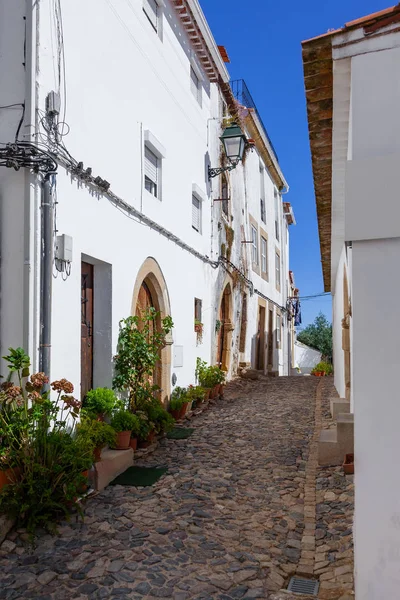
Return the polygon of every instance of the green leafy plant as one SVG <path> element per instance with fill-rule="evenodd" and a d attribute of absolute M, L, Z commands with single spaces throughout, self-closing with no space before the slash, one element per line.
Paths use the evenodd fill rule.
<path fill-rule="evenodd" d="M 197 358 L 196 369 L 196 376 L 199 382 L 202 387 L 207 389 L 212 388 L 216 385 L 225 382 L 225 373 L 217 366 L 208 366 L 207 363 L 199 358 Z"/>
<path fill-rule="evenodd" d="M 137 417 L 129 411 L 121 409 L 115 412 L 111 420 L 111 427 L 118 433 L 129 431 L 133 431 L 134 427 L 137 427 Z"/>
<path fill-rule="evenodd" d="M 299 332 L 297 336 L 298 341 L 307 345 L 312 348 L 321 352 L 324 358 L 331 362 L 333 354 L 332 329 L 332 325 L 322 313 L 319 313 L 312 324 L 309 325 Z"/>
<path fill-rule="evenodd" d="M 7 381 L 0 386 L 0 438 L 2 469 L 12 466 L 15 474 L 14 481 L 4 487 L 0 494 L 0 514 L 16 519 L 18 526 L 25 526 L 32 537 L 37 527 L 41 526 L 52 532 L 56 531 L 57 521 L 63 517 L 68 518 L 71 508 L 76 507 L 82 516 L 82 511 L 78 500 L 86 481 L 82 473 L 89 469 L 93 461 L 94 444 L 88 435 L 77 435 L 76 423 L 82 404 L 72 396 L 74 385 L 65 379 L 55 381 L 50 385 L 55 395 L 54 401 L 43 389 L 48 386 L 49 380 L 44 373 L 29 374 L 29 358 L 22 349 L 10 350 L 10 355 L 6 357 L 10 373 Z M 16 374 L 19 385 L 15 385 L 11 380 Z"/>
<path fill-rule="evenodd" d="M 116 442 L 116 432 L 113 427 L 104 422 L 90 419 L 86 417 L 82 417 L 81 421 L 77 426 L 77 434 L 79 437 L 83 437 L 90 440 L 94 448 L 103 448 L 107 446 L 113 447 Z"/>
<path fill-rule="evenodd" d="M 119 403 L 113 390 L 106 388 L 97 388 L 89 391 L 86 396 L 83 402 L 83 411 L 88 414 L 94 416 L 102 415 L 105 416 L 110 415 Z"/>
<path fill-rule="evenodd" d="M 217 319 L 216 322 L 215 329 L 216 335 L 219 332 L 222 326 L 222 321 Z"/>
<path fill-rule="evenodd" d="M 188 388 L 187 394 L 189 399 L 193 400 L 200 401 L 204 400 L 205 395 L 205 391 L 203 387 L 190 385 Z"/>
<path fill-rule="evenodd" d="M 184 387 L 176 386 L 172 392 L 169 405 L 170 410 L 180 410 L 186 402 L 191 402 L 189 397 L 187 388 L 182 388 Z"/>
<path fill-rule="evenodd" d="M 135 415 L 139 420 L 139 430 L 137 436 L 140 441 L 146 441 L 149 435 L 154 429 L 154 423 L 150 421 L 148 415 L 143 411 L 138 410 Z"/>
<path fill-rule="evenodd" d="M 331 364 L 327 362 L 320 362 L 312 369 L 311 373 L 314 374 L 319 372 L 323 372 L 327 375 L 331 375 L 333 373 L 333 369 L 332 364 Z"/>
<path fill-rule="evenodd" d="M 118 391 L 127 393 L 131 409 L 135 410 L 147 399 L 151 399 L 158 390 L 151 382 L 155 368 L 159 359 L 160 350 L 165 345 L 166 337 L 173 328 L 173 322 L 170 316 L 161 319 L 160 314 L 153 308 L 149 308 L 139 316 L 132 316 L 120 321 L 120 330 L 118 342 L 118 354 L 114 357 L 115 365 L 115 376 L 113 382 L 113 388 Z"/>

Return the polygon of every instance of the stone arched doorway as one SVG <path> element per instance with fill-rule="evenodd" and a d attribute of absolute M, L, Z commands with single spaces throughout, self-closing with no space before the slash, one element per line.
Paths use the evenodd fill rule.
<path fill-rule="evenodd" d="M 344 352 L 344 369 L 345 391 L 345 398 L 350 401 L 351 389 L 351 358 L 350 335 L 350 327 L 351 307 L 349 294 L 347 274 L 345 268 L 343 278 L 343 307 L 344 317 L 342 320 L 342 348 Z"/>
<path fill-rule="evenodd" d="M 220 321 L 220 327 L 218 337 L 216 363 L 225 371 L 229 371 L 231 361 L 232 341 L 232 332 L 234 328 L 232 321 L 233 308 L 232 305 L 232 291 L 230 283 L 226 283 L 221 297 L 217 319 Z"/>
<path fill-rule="evenodd" d="M 150 257 L 146 259 L 138 273 L 133 293 L 131 314 L 138 315 L 143 311 L 150 307 L 154 307 L 160 315 L 156 326 L 161 326 L 161 319 L 171 314 L 170 304 L 168 292 L 165 280 L 162 272 L 157 262 L 154 258 Z M 160 359 L 156 366 L 153 378 L 153 383 L 161 388 L 160 400 L 165 404 L 168 400 L 171 390 L 171 350 L 172 338 L 171 333 L 166 344 L 160 353 Z"/>

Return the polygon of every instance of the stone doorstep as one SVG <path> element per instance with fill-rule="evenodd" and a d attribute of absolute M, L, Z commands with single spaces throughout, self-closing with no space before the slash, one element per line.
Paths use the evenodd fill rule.
<path fill-rule="evenodd" d="M 135 457 L 132 448 L 125 450 L 113 450 L 109 449 L 103 450 L 100 461 L 95 464 L 95 489 L 98 491 L 102 491 L 112 480 L 134 464 L 133 458 Z"/>
<path fill-rule="evenodd" d="M 350 402 L 343 398 L 332 398 L 330 401 L 330 410 L 333 420 L 336 420 L 340 414 L 350 414 Z"/>
<path fill-rule="evenodd" d="M 345 454 L 354 453 L 354 415 L 351 413 L 347 414 L 342 414 L 338 415 L 336 428 L 321 431 L 318 448 L 319 466 L 337 466 L 342 464 L 344 459 Z"/>

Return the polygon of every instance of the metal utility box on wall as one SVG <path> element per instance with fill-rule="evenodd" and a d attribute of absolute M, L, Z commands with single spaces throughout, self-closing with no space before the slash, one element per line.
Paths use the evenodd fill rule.
<path fill-rule="evenodd" d="M 183 346 L 180 346 L 174 345 L 173 364 L 174 367 L 183 367 Z"/>
<path fill-rule="evenodd" d="M 72 261 L 73 244 L 72 237 L 64 234 L 56 237 L 56 247 L 55 258 L 61 261 L 71 263 Z"/>

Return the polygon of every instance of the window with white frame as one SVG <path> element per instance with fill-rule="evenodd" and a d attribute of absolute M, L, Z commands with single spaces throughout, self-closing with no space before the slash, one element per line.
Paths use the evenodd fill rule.
<path fill-rule="evenodd" d="M 280 255 L 278 251 L 276 251 L 275 256 L 275 274 L 276 286 L 277 290 L 280 290 L 281 286 L 281 264 Z"/>
<path fill-rule="evenodd" d="M 267 246 L 267 240 L 265 237 L 261 236 L 261 270 L 262 274 L 267 275 L 268 275 L 268 271 Z"/>
<path fill-rule="evenodd" d="M 157 0 L 143 0 L 143 9 L 147 17 L 155 31 L 158 32 L 159 20 L 159 6 Z"/>
<path fill-rule="evenodd" d="M 190 70 L 190 81 L 192 94 L 193 94 L 200 106 L 202 105 L 202 86 L 201 81 L 193 67 L 191 65 Z"/>
<path fill-rule="evenodd" d="M 282 320 L 281 315 L 277 314 L 276 315 L 276 342 L 277 348 L 279 348 L 281 343 L 281 332 Z"/>
<path fill-rule="evenodd" d="M 195 196 L 197 195 L 192 194 L 192 228 L 199 233 L 201 233 L 201 223 L 202 219 L 201 210 L 201 201 Z"/>
<path fill-rule="evenodd" d="M 275 236 L 278 241 L 279 241 L 280 237 L 279 218 L 279 212 L 278 193 L 276 189 L 274 191 L 274 196 L 275 216 Z"/>
<path fill-rule="evenodd" d="M 161 160 L 145 145 L 144 168 L 144 172 L 145 180 L 144 182 L 145 188 L 149 193 L 158 198 L 160 198 L 160 164 Z"/>
<path fill-rule="evenodd" d="M 252 255 L 252 260 L 253 264 L 258 265 L 258 233 L 257 229 L 253 224 L 251 227 Z"/>

